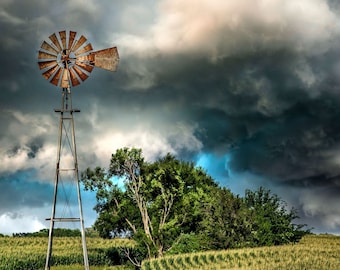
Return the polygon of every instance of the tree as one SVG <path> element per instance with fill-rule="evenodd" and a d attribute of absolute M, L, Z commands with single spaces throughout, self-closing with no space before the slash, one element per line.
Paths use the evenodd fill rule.
<path fill-rule="evenodd" d="M 111 237 L 121 234 L 130 235 L 146 248 L 147 257 L 162 256 L 164 252 L 172 248 L 179 240 L 183 234 L 196 232 L 203 217 L 201 204 L 208 199 L 210 189 L 218 187 L 213 179 L 200 168 L 196 168 L 193 163 L 181 161 L 169 154 L 153 163 L 144 162 L 141 149 L 133 149 L 124 148 L 116 151 L 111 158 L 110 168 L 106 173 L 104 169 L 98 167 L 93 170 L 88 169 L 81 175 L 85 188 L 96 191 L 97 200 L 96 211 L 100 214 L 94 225 L 102 237 Z M 113 182 L 114 177 L 124 178 L 125 189 L 118 188 Z"/>
<path fill-rule="evenodd" d="M 252 240 L 256 246 L 273 245 L 277 245 L 292 242 L 297 242 L 304 234 L 309 233 L 309 230 L 301 230 L 306 225 L 298 225 L 293 223 L 294 220 L 298 218 L 297 211 L 293 208 L 288 211 L 286 208 L 286 203 L 280 199 L 277 195 L 271 194 L 270 190 L 267 190 L 262 187 L 255 191 L 246 190 L 244 201 L 252 214 Z"/>
<path fill-rule="evenodd" d="M 217 187 L 213 190 L 211 194 L 210 200 L 204 203 L 203 208 L 204 217 L 200 224 L 202 233 L 208 237 L 209 250 L 223 249 L 236 247 L 249 246 L 250 237 L 252 228 L 250 211 L 246 207 L 243 199 L 234 195 L 229 189 Z"/>

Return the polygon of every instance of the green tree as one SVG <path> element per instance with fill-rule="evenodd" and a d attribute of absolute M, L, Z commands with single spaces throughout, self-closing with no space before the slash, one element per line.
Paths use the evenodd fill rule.
<path fill-rule="evenodd" d="M 234 195 L 229 189 L 217 187 L 213 189 L 209 200 L 202 204 L 204 216 L 200 224 L 201 229 L 200 230 L 208 239 L 208 243 L 209 249 L 223 249 L 235 247 L 249 246 L 250 237 L 252 228 L 251 217 L 251 213 L 246 206 L 243 199 Z"/>
<path fill-rule="evenodd" d="M 252 220 L 251 219 L 252 227 L 252 240 L 256 246 L 275 245 L 298 241 L 304 234 L 309 233 L 309 230 L 305 230 L 301 229 L 306 225 L 298 225 L 293 223 L 294 220 L 298 218 L 297 212 L 294 208 L 287 210 L 286 203 L 280 199 L 277 195 L 273 194 L 268 190 L 261 187 L 256 191 L 246 190 L 244 201 L 251 212 Z"/>
<path fill-rule="evenodd" d="M 110 166 L 108 171 L 98 167 L 93 170 L 87 169 L 81 176 L 86 189 L 96 191 L 97 200 L 96 211 L 100 214 L 94 226 L 102 237 L 112 237 L 118 234 L 130 235 L 146 248 L 147 257 L 161 256 L 182 238 L 183 234 L 195 232 L 199 229 L 199 224 L 203 218 L 201 203 L 208 200 L 211 188 L 218 188 L 213 179 L 200 168 L 196 168 L 193 163 L 181 161 L 169 154 L 153 163 L 144 162 L 141 149 L 131 148 L 118 149 L 112 156 Z M 113 183 L 115 178 L 123 178 L 125 187 L 122 189 Z"/>

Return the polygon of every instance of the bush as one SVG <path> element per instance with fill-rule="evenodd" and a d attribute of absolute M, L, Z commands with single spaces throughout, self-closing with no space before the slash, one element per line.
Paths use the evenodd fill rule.
<path fill-rule="evenodd" d="M 192 233 L 188 234 L 181 234 L 178 239 L 176 243 L 165 253 L 174 255 L 175 254 L 188 253 L 201 251 L 206 250 L 205 246 L 206 246 L 205 242 L 206 242 L 203 236 L 194 234 L 195 233 Z"/>

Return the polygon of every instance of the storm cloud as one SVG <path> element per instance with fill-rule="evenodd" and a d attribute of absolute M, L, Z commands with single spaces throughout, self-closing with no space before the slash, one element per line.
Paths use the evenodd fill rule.
<path fill-rule="evenodd" d="M 117 45 L 120 56 L 119 70 L 115 74 L 95 69 L 87 81 L 72 90 L 74 106 L 83 110 L 76 117 L 76 132 L 80 169 L 90 166 L 108 166 L 110 155 L 118 148 L 126 146 L 141 147 L 147 159 L 152 160 L 169 152 L 203 166 L 217 181 L 242 195 L 245 189 L 266 186 L 276 193 L 291 206 L 297 208 L 303 221 L 314 227 L 316 232 L 340 232 L 339 187 L 340 143 L 338 122 L 340 111 L 339 72 L 340 8 L 336 1 L 317 0 L 225 1 L 211 0 L 193 1 L 129 1 L 63 1 L 47 3 L 41 0 L 27 2 L 14 0 L 1 2 L 0 21 L 1 25 L 0 50 L 3 56 L 0 77 L 1 96 L 0 103 L 0 158 L 1 214 L 8 220 L 22 208 L 19 198 L 23 191 L 13 187 L 17 185 L 37 187 L 24 189 L 40 200 L 26 201 L 32 208 L 30 218 L 50 205 L 49 189 L 54 173 L 58 115 L 53 115 L 53 108 L 60 106 L 60 90 L 43 79 L 36 64 L 37 51 L 42 41 L 52 33 L 65 29 L 85 34 L 96 50 Z"/>

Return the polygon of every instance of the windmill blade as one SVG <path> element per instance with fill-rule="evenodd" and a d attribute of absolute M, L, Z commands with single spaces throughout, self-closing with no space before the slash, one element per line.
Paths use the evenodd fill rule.
<path fill-rule="evenodd" d="M 80 67 L 90 73 L 91 73 L 94 67 L 85 63 L 83 63 L 76 61 L 76 66 Z"/>
<path fill-rule="evenodd" d="M 112 71 L 116 71 L 119 61 L 119 57 L 118 52 L 116 47 L 112 47 L 112 48 L 105 49 L 93 52 L 91 54 L 95 56 L 94 62 L 94 66 L 107 70 Z"/>
<path fill-rule="evenodd" d="M 72 31 L 70 31 L 69 34 L 69 38 L 68 47 L 67 49 L 71 50 L 73 45 L 74 40 L 76 35 L 76 32 Z"/>
<path fill-rule="evenodd" d="M 56 65 L 54 66 L 42 73 L 43 77 L 47 80 L 53 75 L 51 74 L 54 74 L 59 67 L 60 69 L 59 65 Z"/>
<path fill-rule="evenodd" d="M 38 59 L 52 59 L 56 60 L 57 57 L 55 57 L 57 56 L 49 53 L 48 53 L 40 51 L 39 51 L 38 55 Z"/>
<path fill-rule="evenodd" d="M 95 59 L 95 55 L 94 55 L 90 53 L 90 54 L 77 57 L 76 60 L 80 62 L 86 62 L 91 64 L 93 63 Z"/>
<path fill-rule="evenodd" d="M 44 69 L 48 67 L 51 68 L 55 66 L 56 64 L 57 66 L 57 61 L 53 60 L 54 61 L 50 61 L 40 62 L 38 63 L 40 70 Z"/>
<path fill-rule="evenodd" d="M 72 47 L 72 51 L 74 52 L 78 50 L 87 40 L 83 35 L 82 35 L 75 45 L 73 49 Z"/>
<path fill-rule="evenodd" d="M 62 44 L 62 49 L 64 49 L 62 50 L 67 49 L 66 46 L 66 31 L 64 30 L 65 31 L 60 31 L 59 34 Z"/>
<path fill-rule="evenodd" d="M 49 52 L 54 54 L 58 54 L 58 51 L 45 41 L 44 41 L 41 46 L 41 48 Z"/>
<path fill-rule="evenodd" d="M 81 54 L 89 52 L 93 50 L 93 48 L 91 44 L 92 43 L 89 43 L 80 50 L 75 53 L 76 57 L 77 56 Z"/>
<path fill-rule="evenodd" d="M 61 70 L 63 69 L 59 67 L 58 71 L 56 73 L 53 77 L 51 81 L 50 82 L 55 85 L 58 86 L 60 78 L 61 75 L 63 70 Z"/>
<path fill-rule="evenodd" d="M 59 51 L 59 52 L 63 50 L 62 49 L 55 33 L 50 36 L 49 37 L 49 38 Z"/>
<path fill-rule="evenodd" d="M 80 82 L 78 78 L 75 73 L 75 71 L 71 68 L 70 67 L 69 72 L 70 78 L 72 86 L 76 86 L 80 84 Z"/>
<path fill-rule="evenodd" d="M 68 69 L 66 68 L 64 68 L 63 71 L 62 75 L 61 84 L 60 86 L 63 88 L 68 88 L 70 86 L 69 81 Z"/>
<path fill-rule="evenodd" d="M 86 73 L 76 66 L 73 67 L 74 70 L 81 79 L 83 81 L 84 81 L 89 77 Z"/>

